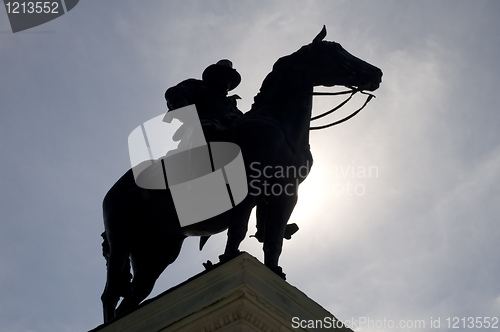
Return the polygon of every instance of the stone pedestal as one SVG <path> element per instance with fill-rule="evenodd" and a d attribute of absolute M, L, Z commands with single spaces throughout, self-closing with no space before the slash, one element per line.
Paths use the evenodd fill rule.
<path fill-rule="evenodd" d="M 309 298 L 303 293 L 276 275 L 255 258 L 247 253 L 243 253 L 231 261 L 204 272 L 144 303 L 135 311 L 124 317 L 109 324 L 98 327 L 90 332 L 189 332 L 193 331 L 208 332 L 248 332 L 316 331 L 331 330 L 338 326 L 337 331 L 352 332 L 335 319 L 333 315 Z"/>

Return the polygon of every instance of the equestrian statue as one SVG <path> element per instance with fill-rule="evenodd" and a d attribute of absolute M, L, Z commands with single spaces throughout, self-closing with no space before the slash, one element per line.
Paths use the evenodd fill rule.
<path fill-rule="evenodd" d="M 167 90 L 165 97 L 170 111 L 194 103 L 197 107 L 201 124 L 207 141 L 223 141 L 237 144 L 241 149 L 249 186 L 247 195 L 239 204 L 223 213 L 213 217 L 184 227 L 180 226 L 172 197 L 168 189 L 158 190 L 144 189 L 136 185 L 132 169 L 126 172 L 107 193 L 103 202 L 104 234 L 103 253 L 107 262 L 107 282 L 101 298 L 103 305 L 104 321 L 108 322 L 133 310 L 150 294 L 158 277 L 178 256 L 184 239 L 189 236 L 201 237 L 200 249 L 210 236 L 227 230 L 227 241 L 224 253 L 219 257 L 221 264 L 238 255 L 240 244 L 246 236 L 251 211 L 256 207 L 257 225 L 256 238 L 263 243 L 264 265 L 282 277 L 286 277 L 278 264 L 284 238 L 289 238 L 297 229 L 295 224 L 286 225 L 298 199 L 298 186 L 305 179 L 312 164 L 309 142 L 310 125 L 312 112 L 313 90 L 315 86 L 345 86 L 351 88 L 352 94 L 359 92 L 370 95 L 365 91 L 375 91 L 381 83 L 382 70 L 350 54 L 338 43 L 324 40 L 327 31 L 324 27 L 311 43 L 302 47 L 298 51 L 277 60 L 270 73 L 266 76 L 250 110 L 244 114 L 236 108 L 237 95 L 227 96 L 228 92 L 237 86 L 241 79 L 229 60 L 222 60 L 204 70 L 201 80 L 189 79 Z M 264 171 L 269 169 L 304 170 L 308 172 L 284 172 L 282 176 L 268 177 Z M 268 188 L 286 188 L 269 192 Z"/>

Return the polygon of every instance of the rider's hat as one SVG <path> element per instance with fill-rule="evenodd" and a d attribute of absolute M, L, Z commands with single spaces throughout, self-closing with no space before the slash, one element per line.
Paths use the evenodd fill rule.
<path fill-rule="evenodd" d="M 241 77 L 239 73 L 232 67 L 232 62 L 226 59 L 222 59 L 215 64 L 213 64 L 207 67 L 202 74 L 202 80 L 209 83 L 217 83 L 222 81 L 226 82 L 230 82 L 228 90 L 232 90 L 238 86 L 241 81 Z"/>

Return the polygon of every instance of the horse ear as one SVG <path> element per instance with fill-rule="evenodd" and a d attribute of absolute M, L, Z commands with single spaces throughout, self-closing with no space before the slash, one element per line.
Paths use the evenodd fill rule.
<path fill-rule="evenodd" d="M 327 32 L 326 30 L 326 26 L 324 25 L 322 29 L 318 35 L 313 39 L 313 43 L 318 43 L 322 41 L 326 36 Z"/>

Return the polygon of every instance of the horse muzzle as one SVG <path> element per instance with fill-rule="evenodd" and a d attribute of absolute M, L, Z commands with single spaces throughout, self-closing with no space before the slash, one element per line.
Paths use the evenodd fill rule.
<path fill-rule="evenodd" d="M 367 82 L 357 85 L 357 88 L 362 91 L 374 91 L 378 89 L 382 80 L 383 73 L 382 72 L 379 68 L 375 67 L 374 67 L 367 73 L 363 74 L 363 78 L 365 78 L 361 81 Z"/>

